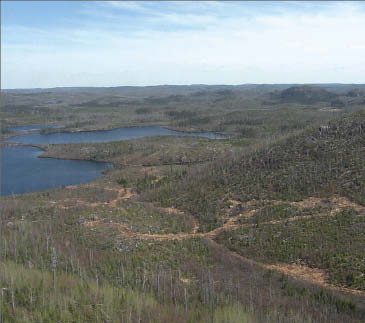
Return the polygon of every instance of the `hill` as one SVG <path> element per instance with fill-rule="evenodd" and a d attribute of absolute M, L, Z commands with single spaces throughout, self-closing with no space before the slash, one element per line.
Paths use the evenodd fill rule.
<path fill-rule="evenodd" d="M 321 133 L 318 128 L 309 128 L 298 134 L 290 136 L 277 143 L 260 148 L 256 148 L 255 151 L 238 156 L 228 154 L 217 161 L 208 165 L 199 166 L 191 170 L 189 175 L 178 184 L 171 181 L 154 192 L 145 193 L 158 197 L 164 204 L 171 203 L 187 208 L 199 217 L 204 217 L 201 211 L 207 209 L 207 218 L 211 218 L 230 198 L 246 201 L 253 199 L 281 199 L 294 201 L 312 196 L 325 197 L 335 194 L 341 194 L 359 203 L 364 204 L 365 180 L 364 164 L 365 110 L 329 122 L 325 131 Z M 179 196 L 178 200 L 172 197 Z"/>
<path fill-rule="evenodd" d="M 339 96 L 332 92 L 330 92 L 325 89 L 320 87 L 306 86 L 294 86 L 281 91 L 281 92 L 273 94 L 273 99 L 278 99 L 284 102 L 295 102 L 303 104 L 311 104 L 321 102 L 328 102 L 337 98 Z"/>
<path fill-rule="evenodd" d="M 186 211 L 195 216 L 199 222 L 201 231 L 210 231 L 226 223 L 230 223 L 230 229 L 222 231 L 215 240 L 241 255 L 271 264 L 277 263 L 300 264 L 312 268 L 323 270 L 324 281 L 333 283 L 338 286 L 365 290 L 365 268 L 362 247 L 365 242 L 365 164 L 365 110 L 356 113 L 334 120 L 319 128 L 310 128 L 298 134 L 290 136 L 276 143 L 259 148 L 255 151 L 236 156 L 228 156 L 212 163 L 193 168 L 184 179 L 165 181 L 159 188 L 145 192 L 145 198 L 160 202 L 163 206 L 173 206 Z M 228 214 L 224 211 L 230 206 L 232 211 Z"/>

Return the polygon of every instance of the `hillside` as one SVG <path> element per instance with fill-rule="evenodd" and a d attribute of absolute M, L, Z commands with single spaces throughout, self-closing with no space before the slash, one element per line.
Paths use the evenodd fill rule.
<path fill-rule="evenodd" d="M 295 102 L 303 104 L 311 104 L 319 102 L 328 102 L 338 97 L 338 95 L 332 92 L 330 92 L 323 88 L 310 86 L 294 86 L 283 90 L 281 92 L 273 94 L 273 98 L 281 100 L 283 102 Z"/>
<path fill-rule="evenodd" d="M 364 230 L 365 224 L 365 110 L 329 122 L 323 129 L 311 128 L 273 144 L 239 156 L 227 156 L 218 161 L 192 169 L 186 177 L 178 181 L 171 179 L 158 188 L 145 192 L 144 197 L 159 202 L 165 206 L 173 206 L 186 211 L 195 216 L 199 222 L 201 231 L 209 231 L 220 226 L 224 223 L 231 223 L 230 227 L 219 234 L 216 241 L 246 257 L 272 264 L 277 262 L 290 264 L 297 263 L 313 268 L 324 270 L 323 279 L 336 285 L 365 290 L 363 246 L 365 242 Z M 232 208 L 230 214 L 225 212 L 228 206 Z"/>
<path fill-rule="evenodd" d="M 275 144 L 262 148 L 258 148 L 253 152 L 240 155 L 232 155 L 228 154 L 217 161 L 208 165 L 194 168 L 186 178 L 178 184 L 171 181 L 155 191 L 150 191 L 145 195 L 158 199 L 164 204 L 173 204 L 187 209 L 198 217 L 209 222 L 213 221 L 213 214 L 219 214 L 219 210 L 227 204 L 229 199 L 244 201 L 255 199 L 280 199 L 293 201 L 313 196 L 320 197 L 326 197 L 336 194 L 345 196 L 361 204 L 365 204 L 365 176 L 364 165 L 365 153 L 364 149 L 365 143 L 364 125 L 365 121 L 365 111 L 360 112 L 329 122 L 328 129 L 321 134 L 318 128 L 310 128 L 296 135 L 290 136 Z M 178 200 L 173 196 L 179 196 Z"/>

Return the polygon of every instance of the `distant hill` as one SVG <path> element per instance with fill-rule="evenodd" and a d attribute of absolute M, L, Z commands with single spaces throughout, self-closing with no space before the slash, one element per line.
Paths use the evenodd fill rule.
<path fill-rule="evenodd" d="M 330 92 L 325 89 L 320 87 L 304 86 L 294 86 L 277 93 L 273 94 L 273 98 L 276 99 L 287 102 L 297 102 L 303 104 L 311 104 L 319 102 L 326 102 L 331 101 L 337 98 L 338 96 L 337 94 Z"/>
<path fill-rule="evenodd" d="M 346 93 L 346 96 L 354 98 L 359 97 L 365 97 L 365 89 L 357 88 L 353 89 L 352 89 Z"/>

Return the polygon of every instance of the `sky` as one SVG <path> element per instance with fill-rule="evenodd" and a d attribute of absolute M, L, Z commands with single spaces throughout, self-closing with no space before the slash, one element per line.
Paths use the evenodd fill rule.
<path fill-rule="evenodd" d="M 251 1 L 247 2 L 181 1 L 136 1 L 1 1 L 1 88 L 42 88 L 68 86 L 139 86 L 169 84 L 227 84 L 264 83 L 365 83 L 365 2 L 329 2 Z"/>

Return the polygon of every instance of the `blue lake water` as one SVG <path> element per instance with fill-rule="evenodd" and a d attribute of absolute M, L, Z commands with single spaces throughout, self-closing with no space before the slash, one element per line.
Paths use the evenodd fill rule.
<path fill-rule="evenodd" d="M 90 161 L 63 160 L 48 158 L 38 158 L 37 156 L 43 152 L 39 149 L 34 147 L 24 146 L 6 146 L 1 148 L 1 195 L 19 194 L 55 188 L 65 185 L 74 185 L 90 181 L 102 176 L 102 172 L 107 169 L 113 166 L 108 163 L 102 163 Z"/>
<path fill-rule="evenodd" d="M 106 142 L 140 138 L 154 136 L 166 136 L 170 135 L 175 136 L 195 136 L 213 139 L 223 139 L 225 136 L 211 132 L 190 133 L 174 131 L 160 126 L 149 126 L 145 127 L 136 127 L 120 128 L 111 130 L 101 131 L 69 132 L 65 132 L 46 134 L 35 133 L 15 136 L 5 140 L 8 142 L 14 142 L 26 144 L 63 144 L 67 143 Z"/>
<path fill-rule="evenodd" d="M 37 157 L 42 151 L 38 148 L 26 146 L 6 146 L 1 148 L 1 195 L 19 194 L 50 189 L 66 185 L 74 185 L 84 183 L 95 179 L 101 176 L 103 171 L 111 167 L 110 163 L 101 163 L 92 161 L 64 160 Z M 226 137 L 212 132 L 192 133 L 180 132 L 171 130 L 158 126 L 151 126 L 149 127 L 138 127 L 122 128 L 104 131 L 96 131 L 65 133 L 42 134 L 38 133 L 21 135 L 8 138 L 4 141 L 28 144 L 50 144 L 115 141 L 154 136 L 193 136 L 204 137 L 212 139 L 222 139 Z M 16 131 L 24 131 L 32 129 L 37 125 L 18 127 Z M 37 129 L 45 128 L 44 126 Z"/>

